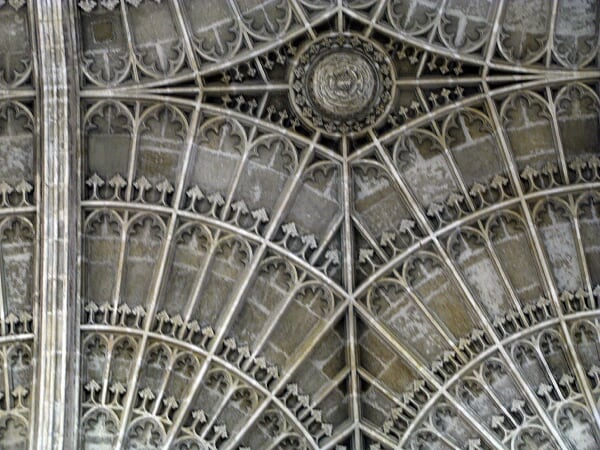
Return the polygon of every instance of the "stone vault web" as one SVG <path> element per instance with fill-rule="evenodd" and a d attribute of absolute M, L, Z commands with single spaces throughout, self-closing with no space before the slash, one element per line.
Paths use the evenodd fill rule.
<path fill-rule="evenodd" d="M 0 1 L 0 444 L 3 448 L 261 450 L 290 449 L 600 449 L 600 195 L 599 5 L 587 0 L 79 0 Z"/>

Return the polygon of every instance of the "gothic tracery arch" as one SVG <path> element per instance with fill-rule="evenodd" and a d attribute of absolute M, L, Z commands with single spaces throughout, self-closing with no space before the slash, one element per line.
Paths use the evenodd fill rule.
<path fill-rule="evenodd" d="M 7 448 L 180 449 L 589 449 L 600 447 L 600 197 L 599 10 L 594 1 L 324 0 L 83 0 L 71 2 L 0 0 L 0 194 L 0 445 Z M 72 391 L 62 395 L 59 373 L 71 376 Z"/>

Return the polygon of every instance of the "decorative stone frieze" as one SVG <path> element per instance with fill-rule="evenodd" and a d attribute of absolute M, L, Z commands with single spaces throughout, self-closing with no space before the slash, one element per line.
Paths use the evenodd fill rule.
<path fill-rule="evenodd" d="M 594 1 L 406 0 L 76 0 L 0 1 L 0 448 L 86 449 L 327 450 L 600 448 L 600 105 L 598 5 Z"/>

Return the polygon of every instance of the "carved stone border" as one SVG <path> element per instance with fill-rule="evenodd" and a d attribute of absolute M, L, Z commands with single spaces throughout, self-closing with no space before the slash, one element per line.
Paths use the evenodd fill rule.
<path fill-rule="evenodd" d="M 75 157 L 69 112 L 68 49 L 64 36 L 68 36 L 68 2 L 53 0 L 38 0 L 32 3 L 38 31 L 39 66 L 40 140 L 42 149 L 40 184 L 40 256 L 41 260 L 36 378 L 38 384 L 36 396 L 33 400 L 36 406 L 32 422 L 33 436 L 30 448 L 47 449 L 75 448 L 75 427 L 77 411 L 75 405 L 78 389 L 76 383 L 77 352 L 73 351 L 76 331 L 75 277 L 69 276 L 73 271 L 75 259 L 75 246 L 71 245 L 76 235 L 76 204 L 73 195 L 77 195 L 72 170 Z"/>

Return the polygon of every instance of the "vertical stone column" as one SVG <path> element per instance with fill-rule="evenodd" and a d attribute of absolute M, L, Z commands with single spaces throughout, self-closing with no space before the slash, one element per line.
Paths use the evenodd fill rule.
<path fill-rule="evenodd" d="M 76 185 L 73 181 L 72 170 L 75 154 L 70 127 L 67 62 L 65 37 L 70 35 L 64 31 L 68 23 L 68 2 L 52 0 L 37 0 L 33 3 L 36 19 L 39 57 L 38 78 L 41 121 L 41 190 L 39 211 L 41 244 L 39 254 L 41 266 L 38 329 L 37 379 L 38 383 L 32 424 L 34 428 L 32 448 L 41 449 L 52 449 L 75 448 L 75 426 L 77 392 L 76 375 L 77 360 L 74 342 L 76 329 L 75 278 L 72 274 L 75 260 L 76 228 Z"/>

